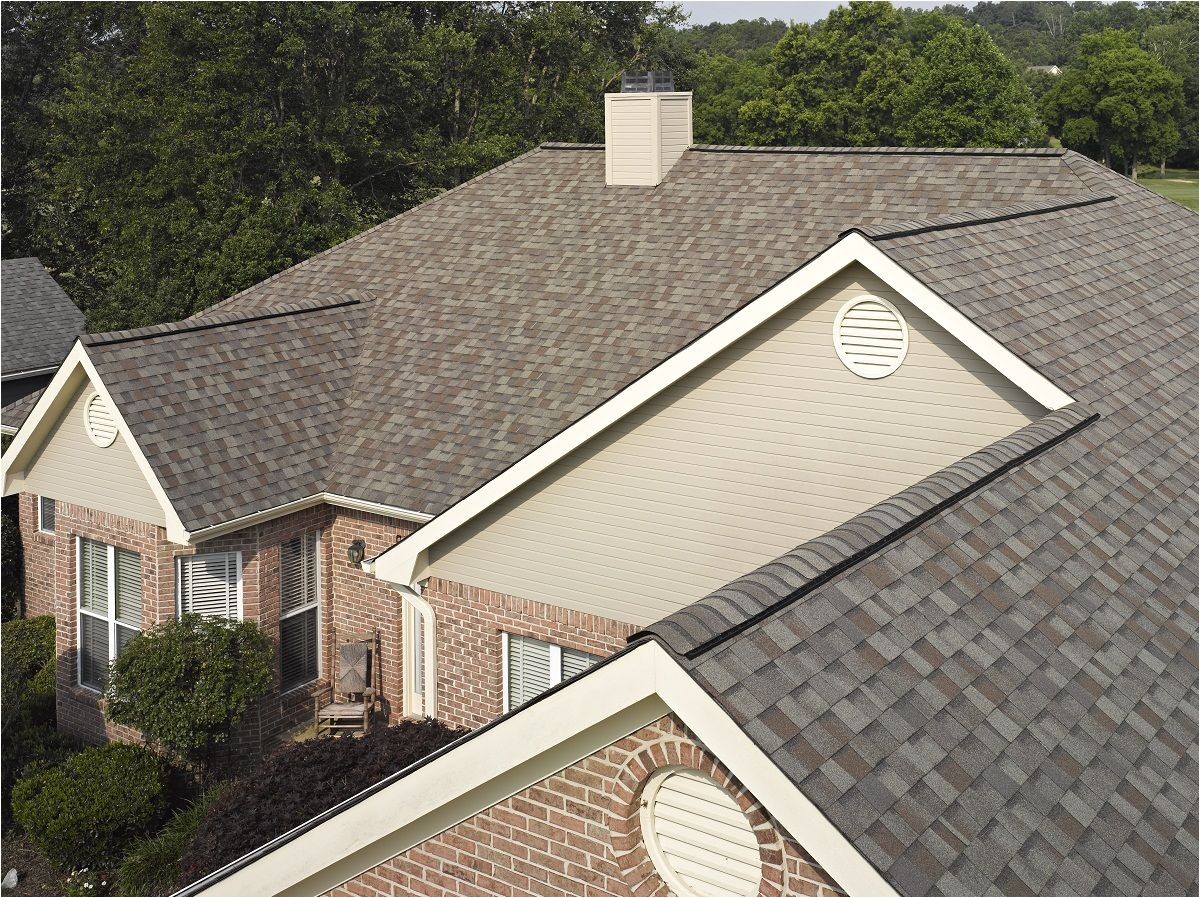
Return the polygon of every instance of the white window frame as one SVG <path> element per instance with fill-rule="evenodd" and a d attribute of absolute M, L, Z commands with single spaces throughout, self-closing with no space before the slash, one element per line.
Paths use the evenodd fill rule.
<path fill-rule="evenodd" d="M 82 682 L 82 625 L 81 618 L 85 615 L 90 618 L 103 621 L 108 625 L 108 652 L 110 664 L 117 658 L 117 636 L 116 627 L 121 626 L 142 632 L 141 624 L 135 628 L 116 620 L 116 546 L 89 538 L 89 541 L 104 545 L 107 551 L 107 617 L 82 608 L 82 541 L 86 538 L 77 534 L 75 538 L 76 582 L 76 601 L 77 613 L 75 641 L 76 655 L 76 685 L 98 694 L 102 691 Z M 140 563 L 143 556 L 136 552 Z M 145 597 L 143 593 L 143 610 Z"/>
<path fill-rule="evenodd" d="M 286 613 L 282 613 L 282 559 L 280 563 L 280 581 L 281 595 L 279 669 L 282 684 L 282 621 L 316 608 L 317 660 L 315 677 L 286 688 L 285 693 L 308 686 L 321 679 L 324 673 L 322 629 L 323 571 L 322 554 L 323 530 L 316 530 L 314 547 L 316 568 L 315 578 L 316 582 L 316 596 L 313 602 Z M 238 552 L 238 591 L 239 619 L 241 619 L 241 560 Z M 293 538 L 303 539 L 308 533 Z M 374 663 L 379 663 L 377 658 Z"/>
<path fill-rule="evenodd" d="M 513 634 L 502 630 L 501 636 L 503 713 L 511 712 L 509 681 L 510 635 L 515 635 L 525 639 L 531 639 L 549 646 L 550 682 L 548 689 L 560 684 L 563 679 L 563 669 L 562 660 L 563 646 L 534 636 L 519 633 Z M 580 649 L 573 649 L 583 654 L 593 655 Z M 596 664 L 602 660 L 602 656 L 592 656 L 597 658 Z"/>
<path fill-rule="evenodd" d="M 43 503 L 49 501 L 54 508 L 55 523 L 56 525 L 56 507 L 55 500 L 49 497 L 39 494 L 37 497 L 37 531 L 41 533 L 50 534 L 54 534 L 56 530 L 52 527 L 48 529 L 44 526 Z"/>
<path fill-rule="evenodd" d="M 402 619 L 403 641 L 403 703 L 405 716 L 413 717 L 436 717 L 437 711 L 436 694 L 436 620 L 432 606 L 414 593 L 405 592 L 403 596 Z M 424 682 L 418 685 L 412 667 L 418 638 L 423 646 L 424 671 Z M 420 633 L 415 632 L 414 612 L 421 615 L 422 625 Z"/>
<path fill-rule="evenodd" d="M 213 552 L 209 553 L 199 552 L 175 556 L 175 589 L 176 607 L 175 612 L 177 620 L 182 617 L 182 573 L 183 559 L 209 554 L 214 555 L 236 555 L 235 561 L 237 578 L 236 583 L 237 613 L 236 620 L 241 622 L 244 618 L 243 605 L 243 576 L 242 551 Z"/>

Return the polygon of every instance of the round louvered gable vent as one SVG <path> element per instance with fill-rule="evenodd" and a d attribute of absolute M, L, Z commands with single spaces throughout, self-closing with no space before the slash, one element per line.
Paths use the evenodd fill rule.
<path fill-rule="evenodd" d="M 852 299 L 841 308 L 834 322 L 834 344 L 839 358 L 850 371 L 865 378 L 882 378 L 896 371 L 904 360 L 908 347 L 908 332 L 906 323 L 897 308 L 885 300 L 871 295 Z"/>
<path fill-rule="evenodd" d="M 115 441 L 117 433 L 116 419 L 110 407 L 98 393 L 94 393 L 88 400 L 84 409 L 84 422 L 87 433 L 92 442 L 101 447 L 108 447 Z"/>
<path fill-rule="evenodd" d="M 644 789 L 642 813 L 642 831 L 647 848 L 657 871 L 676 896 L 749 896 L 758 894 L 762 875 L 758 843 L 749 821 L 732 796 L 708 776 L 687 768 L 667 768 L 656 773 Z"/>

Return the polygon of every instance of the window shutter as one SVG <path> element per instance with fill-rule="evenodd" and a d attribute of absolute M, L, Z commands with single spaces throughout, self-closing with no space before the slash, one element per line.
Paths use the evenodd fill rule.
<path fill-rule="evenodd" d="M 45 496 L 39 496 L 39 529 L 46 532 L 55 532 L 55 500 Z"/>
<path fill-rule="evenodd" d="M 107 617 L 109 612 L 108 603 L 108 545 L 82 538 L 80 544 L 79 574 L 80 580 L 79 589 L 80 607 Z"/>
<path fill-rule="evenodd" d="M 550 688 L 558 679 L 552 668 L 551 644 L 527 637 L 510 635 L 508 639 L 509 653 L 509 708 L 516 708 Z"/>
<path fill-rule="evenodd" d="M 599 661 L 599 657 L 577 650 L 563 647 L 562 652 L 562 679 L 565 680 L 581 673 L 589 668 Z"/>
<path fill-rule="evenodd" d="M 194 613 L 236 620 L 238 616 L 237 582 L 238 578 L 236 553 L 208 553 L 179 558 L 180 570 L 180 613 Z"/>
<path fill-rule="evenodd" d="M 142 617 L 142 586 L 140 557 L 137 553 L 117 548 L 115 552 L 116 619 L 120 624 L 140 629 Z"/>
<path fill-rule="evenodd" d="M 82 613 L 79 618 L 80 681 L 83 685 L 102 690 L 106 681 L 109 659 L 109 622 Z"/>

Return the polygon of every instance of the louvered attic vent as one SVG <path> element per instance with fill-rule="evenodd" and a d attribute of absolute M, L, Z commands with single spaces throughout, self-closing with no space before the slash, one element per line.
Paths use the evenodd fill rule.
<path fill-rule="evenodd" d="M 115 416 L 103 398 L 99 393 L 94 393 L 88 400 L 84 408 L 85 428 L 89 437 L 97 446 L 108 447 L 114 442 L 117 434 Z"/>
<path fill-rule="evenodd" d="M 908 332 L 906 323 L 897 308 L 885 300 L 872 296 L 854 298 L 844 305 L 835 319 L 833 336 L 836 351 L 843 364 L 852 372 L 864 378 L 882 378 L 896 371 L 904 360 L 908 347 Z"/>

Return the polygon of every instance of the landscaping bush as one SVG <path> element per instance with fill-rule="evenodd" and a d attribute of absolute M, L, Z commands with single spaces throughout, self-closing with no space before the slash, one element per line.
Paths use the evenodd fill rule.
<path fill-rule="evenodd" d="M 5 831 L 12 821 L 11 798 L 14 785 L 16 781 L 35 772 L 60 764 L 80 750 L 80 744 L 74 740 L 61 734 L 52 726 L 16 724 L 5 731 L 2 745 L 3 763 L 0 767 L 0 783 L 3 805 L 2 824 Z"/>
<path fill-rule="evenodd" d="M 52 725 L 55 720 L 55 684 L 56 662 L 55 621 L 51 615 L 32 618 L 7 621 L 0 625 L 0 701 L 3 705 L 3 725 L 5 730 L 19 718 L 28 725 Z"/>
<path fill-rule="evenodd" d="M 180 877 L 182 856 L 192 842 L 201 823 L 212 806 L 220 800 L 229 784 L 218 784 L 193 803 L 178 811 L 157 834 L 136 844 L 121 863 L 116 875 L 116 894 L 132 896 L 166 895 L 174 891 L 174 884 Z"/>
<path fill-rule="evenodd" d="M 210 808 L 182 862 L 178 889 L 220 867 L 464 735 L 467 731 L 429 719 L 422 721 L 407 721 L 374 731 L 360 738 L 321 738 L 288 745 L 264 761 Z"/>
<path fill-rule="evenodd" d="M 17 497 L 9 496 L 0 501 L 0 575 L 0 620 L 7 621 L 19 617 L 23 610 L 24 590 L 23 563 L 23 546 L 19 526 L 19 515 Z"/>
<path fill-rule="evenodd" d="M 255 624 L 190 614 L 158 625 L 133 637 L 123 648 L 112 669 L 106 690 L 108 718 L 142 731 L 148 739 L 203 767 L 210 762 L 215 746 L 227 740 L 233 726 L 258 697 L 271 687 L 274 652 L 271 640 Z"/>
<path fill-rule="evenodd" d="M 120 742 L 84 750 L 58 766 L 29 773 L 17 782 L 12 793 L 13 816 L 49 862 L 60 869 L 107 868 L 120 860 L 132 842 L 149 834 L 162 822 L 167 812 L 167 765 L 161 757 L 145 748 Z"/>

